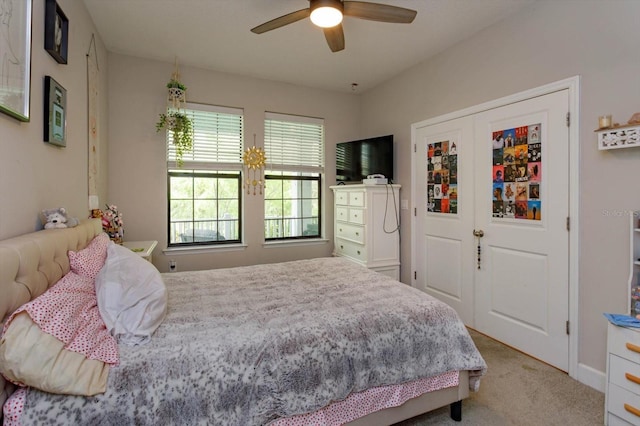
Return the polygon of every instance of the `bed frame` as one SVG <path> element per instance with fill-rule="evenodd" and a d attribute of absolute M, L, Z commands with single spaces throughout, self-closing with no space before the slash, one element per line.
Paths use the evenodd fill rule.
<path fill-rule="evenodd" d="M 85 248 L 94 237 L 102 232 L 102 225 L 100 219 L 89 219 L 72 228 L 43 230 L 0 241 L 0 295 L 0 327 L 4 324 L 10 314 L 23 304 L 39 296 L 66 274 L 70 270 L 68 254 L 69 250 L 77 251 Z M 366 416 L 349 423 L 352 426 L 364 426 L 389 425 L 450 404 L 452 419 L 459 421 L 461 417 L 461 400 L 469 396 L 469 380 L 467 371 L 460 371 L 459 386 L 428 393 L 413 399 L 398 407 L 386 409 Z M 0 407 L 16 388 L 0 375 Z M 2 411 L 0 411 L 0 420 L 2 420 Z"/>

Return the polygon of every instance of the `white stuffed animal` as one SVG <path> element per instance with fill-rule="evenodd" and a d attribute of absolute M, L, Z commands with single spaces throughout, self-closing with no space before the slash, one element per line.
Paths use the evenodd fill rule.
<path fill-rule="evenodd" d="M 57 208 L 55 209 L 46 209 L 41 212 L 45 220 L 44 229 L 64 228 L 76 226 L 79 222 L 76 218 L 68 218 L 65 208 Z"/>

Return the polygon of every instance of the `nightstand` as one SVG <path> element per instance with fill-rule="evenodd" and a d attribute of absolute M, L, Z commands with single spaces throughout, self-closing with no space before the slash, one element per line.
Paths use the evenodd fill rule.
<path fill-rule="evenodd" d="M 157 244 L 157 241 L 125 241 L 122 245 L 128 248 L 140 256 L 147 261 L 152 262 L 152 255 L 153 251 Z"/>

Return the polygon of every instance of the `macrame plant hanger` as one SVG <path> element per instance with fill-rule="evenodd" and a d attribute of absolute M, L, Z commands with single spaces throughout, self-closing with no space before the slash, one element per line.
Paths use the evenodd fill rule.
<path fill-rule="evenodd" d="M 254 146 L 246 149 L 243 156 L 244 170 L 245 177 L 244 178 L 244 187 L 247 191 L 247 195 L 251 193 L 251 188 L 253 188 L 253 195 L 256 195 L 256 188 L 258 188 L 261 196 L 263 192 L 263 187 L 265 187 L 264 170 L 266 162 L 266 156 L 263 148 L 255 146 L 256 135 L 254 133 Z"/>
<path fill-rule="evenodd" d="M 175 68 L 172 74 L 171 79 L 171 83 L 175 82 L 176 84 L 168 88 L 168 98 L 167 103 L 169 107 L 179 112 L 185 112 L 181 110 L 185 109 L 186 97 L 186 91 L 182 87 L 178 87 L 178 83 L 180 83 L 180 75 L 177 60 L 177 56 L 174 63 Z"/>

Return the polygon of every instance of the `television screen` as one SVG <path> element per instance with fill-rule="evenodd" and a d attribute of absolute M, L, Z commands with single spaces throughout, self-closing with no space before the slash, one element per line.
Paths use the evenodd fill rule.
<path fill-rule="evenodd" d="M 348 142 L 344 142 L 336 144 L 336 181 L 348 183 L 361 183 L 368 175 L 379 174 L 383 175 L 391 180 L 394 176 L 393 159 L 393 135 L 383 136 Z"/>

